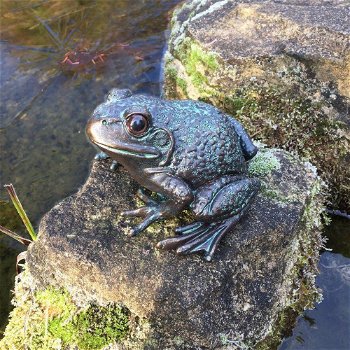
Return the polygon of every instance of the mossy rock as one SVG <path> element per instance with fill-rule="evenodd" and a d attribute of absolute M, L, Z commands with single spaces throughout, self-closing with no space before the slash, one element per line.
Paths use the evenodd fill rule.
<path fill-rule="evenodd" d="M 301 310 L 312 307 L 319 297 L 315 282 L 319 249 L 322 245 L 320 213 L 324 210 L 324 187 L 313 166 L 282 150 L 264 148 L 261 144 L 259 152 L 249 165 L 250 175 L 261 178 L 262 189 L 248 213 L 220 244 L 212 262 L 205 262 L 200 255 L 178 256 L 172 252 L 157 250 L 156 243 L 161 239 L 174 235 L 174 226 L 188 223 L 192 217 L 186 213 L 180 218 L 157 223 L 139 236 L 132 238 L 125 235 L 133 224 L 118 217 L 120 211 L 138 206 L 135 196 L 138 186 L 124 170 L 110 171 L 110 161 L 94 162 L 89 178 L 78 193 L 64 200 L 45 215 L 40 224 L 38 240 L 29 247 L 26 273 L 30 276 L 29 293 L 17 289 L 15 299 L 16 306 L 0 346 L 8 349 L 24 342 L 32 342 L 32 349 L 42 349 L 42 344 L 54 343 L 57 349 L 72 346 L 82 350 L 95 349 L 109 342 L 108 349 L 172 349 L 215 348 L 230 349 L 232 342 L 246 346 L 273 349 L 281 338 L 281 333 Z M 22 332 L 29 321 L 32 331 Z M 33 307 L 37 312 L 29 312 Z"/>
<path fill-rule="evenodd" d="M 4 339 L 0 341 L 0 349 L 29 349 L 34 350 L 67 349 L 98 350 L 127 337 L 129 333 L 130 314 L 128 310 L 117 304 L 109 304 L 102 307 L 92 303 L 84 307 L 79 307 L 74 303 L 70 294 L 64 288 L 54 288 L 50 286 L 45 289 L 35 290 L 32 276 L 26 271 L 17 277 L 15 296 L 13 303 L 15 307 L 10 316 L 10 322 L 6 329 Z"/>
<path fill-rule="evenodd" d="M 315 164 L 329 185 L 331 194 L 330 199 L 334 207 L 350 211 L 350 71 L 350 20 L 350 7 L 348 2 L 331 1 L 326 4 L 319 1 L 300 1 L 296 4 L 289 4 L 278 1 L 263 1 L 252 3 L 244 1 L 195 1 L 186 2 L 174 12 L 168 50 L 165 56 L 165 74 L 164 95 L 169 98 L 184 98 L 199 99 L 213 104 L 239 119 L 252 136 L 272 147 L 281 147 L 299 155 Z"/>

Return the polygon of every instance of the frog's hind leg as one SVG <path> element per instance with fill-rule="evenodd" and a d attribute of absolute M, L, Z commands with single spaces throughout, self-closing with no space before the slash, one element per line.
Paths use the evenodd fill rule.
<path fill-rule="evenodd" d="M 195 200 L 192 202 L 191 207 L 198 220 L 196 223 L 177 229 L 180 236 L 173 237 L 159 242 L 158 247 L 167 250 L 176 250 L 177 253 L 184 255 L 199 252 L 204 252 L 204 257 L 207 261 L 211 260 L 214 253 L 219 242 L 224 235 L 231 230 L 249 208 L 260 187 L 260 180 L 252 178 L 244 178 L 241 176 L 226 176 L 213 181 L 202 187 L 196 192 Z"/>

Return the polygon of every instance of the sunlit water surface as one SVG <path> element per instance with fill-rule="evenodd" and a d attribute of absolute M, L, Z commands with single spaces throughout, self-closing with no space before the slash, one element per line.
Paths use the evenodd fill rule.
<path fill-rule="evenodd" d="M 86 178 L 91 160 L 95 152 L 86 140 L 84 130 L 87 119 L 96 105 L 100 103 L 111 87 L 130 88 L 132 91 L 160 95 L 160 62 L 165 44 L 165 34 L 171 10 L 180 0 L 98 1 L 54 0 L 49 1 L 2 1 L 1 6 L 1 54 L 0 58 L 1 76 L 0 134 L 0 224 L 24 235 L 24 230 L 7 198 L 3 185 L 10 182 L 14 184 L 29 216 L 36 225 L 42 215 L 61 199 L 76 191 Z M 324 291 L 324 301 L 299 319 L 291 337 L 285 340 L 279 349 L 326 349 L 333 350 L 350 349 L 350 223 L 345 219 L 339 219 L 327 229 L 327 235 L 331 238 L 328 244 L 335 251 L 323 253 L 320 262 L 320 275 L 317 282 Z M 16 256 L 24 248 L 1 234 L 0 239 L 0 330 L 5 326 L 10 308 L 10 290 L 13 286 Z"/>

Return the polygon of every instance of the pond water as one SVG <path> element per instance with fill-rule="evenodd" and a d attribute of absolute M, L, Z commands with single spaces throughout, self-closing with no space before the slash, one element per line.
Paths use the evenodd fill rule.
<path fill-rule="evenodd" d="M 323 290 L 323 301 L 316 305 L 315 309 L 306 311 L 299 318 L 291 336 L 286 339 L 281 345 L 278 350 L 346 350 L 350 349 L 350 220 L 345 218 L 338 217 L 334 217 L 332 223 L 325 230 L 325 235 L 328 237 L 327 248 L 333 251 L 324 251 L 321 255 L 319 265 L 320 273 L 316 280 L 317 285 Z"/>
<path fill-rule="evenodd" d="M 171 10 L 180 0 L 169 0 L 107 1 L 103 0 L 37 1 L 20 1 L 4 1 L 1 5 L 1 45 L 0 168 L 0 224 L 24 235 L 24 230 L 7 198 L 3 185 L 7 183 L 13 183 L 30 218 L 37 225 L 41 216 L 61 199 L 76 191 L 87 176 L 90 162 L 95 152 L 86 140 L 84 129 L 88 117 L 111 87 L 130 88 L 135 92 L 143 92 L 156 95 L 160 95 L 160 62 L 165 45 L 165 34 Z M 350 307 L 350 275 L 350 224 L 346 219 L 338 219 L 326 230 L 330 239 L 328 245 L 335 251 L 323 253 L 320 264 L 321 273 L 317 281 L 325 291 L 324 301 L 299 319 L 291 337 L 285 340 L 279 349 L 349 349 Z M 0 330 L 4 328 L 10 308 L 10 290 L 13 286 L 16 256 L 24 248 L 4 235 L 0 235 Z"/>

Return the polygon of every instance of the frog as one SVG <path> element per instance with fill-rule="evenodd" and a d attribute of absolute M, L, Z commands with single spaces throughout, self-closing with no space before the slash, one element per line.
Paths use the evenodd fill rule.
<path fill-rule="evenodd" d="M 123 217 L 140 218 L 141 222 L 131 228 L 129 235 L 136 236 L 148 228 L 152 223 L 177 216 L 186 209 L 192 213 L 193 221 L 175 229 L 176 235 L 164 239 L 157 243 L 156 248 L 174 251 L 181 256 L 199 252 L 206 261 L 211 261 L 222 238 L 231 231 L 250 208 L 260 188 L 260 179 L 248 176 L 248 163 L 256 154 L 258 149 L 244 128 L 236 119 L 210 104 L 194 100 L 169 100 L 159 97 L 142 94 L 134 94 L 128 89 L 112 89 L 106 97 L 105 101 L 97 106 L 87 124 L 86 133 L 91 143 L 101 151 L 97 159 L 112 158 L 114 169 L 116 164 L 121 165 L 140 186 L 137 195 L 146 205 L 119 213 Z"/>

